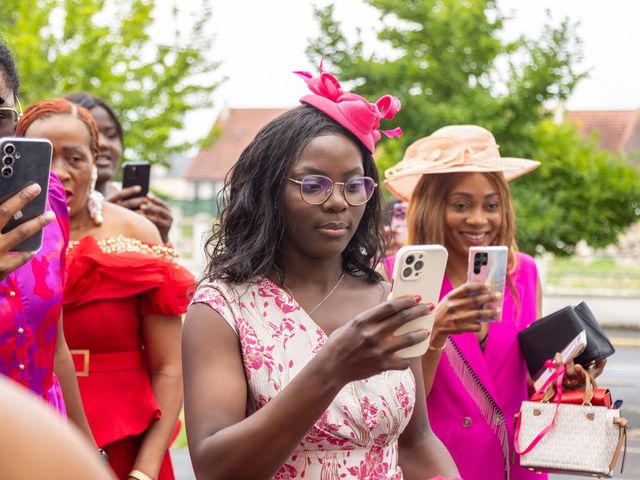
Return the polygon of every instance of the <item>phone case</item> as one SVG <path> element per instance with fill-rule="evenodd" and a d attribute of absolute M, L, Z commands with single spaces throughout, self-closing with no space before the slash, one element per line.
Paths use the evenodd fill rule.
<path fill-rule="evenodd" d="M 12 216 L 2 230 L 3 235 L 22 224 L 44 213 L 48 194 L 49 182 L 52 154 L 52 143 L 45 139 L 6 137 L 0 140 L 0 204 L 6 201 L 28 185 L 35 183 L 39 184 L 41 188 L 40 194 Z M 11 250 L 17 252 L 34 252 L 40 250 L 42 243 L 42 230 L 24 240 Z"/>
<path fill-rule="evenodd" d="M 149 193 L 150 170 L 150 164 L 146 162 L 128 162 L 123 165 L 123 180 L 122 185 L 123 189 L 133 186 L 138 185 L 141 187 L 141 191 L 131 196 L 134 197 L 140 197 L 145 196 Z"/>
<path fill-rule="evenodd" d="M 562 360 L 565 365 L 579 355 L 585 348 L 587 344 L 587 338 L 585 330 L 583 330 L 560 352 L 561 354 Z M 535 391 L 539 391 L 554 372 L 556 368 L 546 368 L 545 366 L 544 370 L 539 371 L 533 378 Z"/>
<path fill-rule="evenodd" d="M 470 247 L 469 252 L 467 282 L 478 282 L 490 284 L 493 290 L 504 294 L 508 256 L 508 247 L 504 246 L 485 246 L 481 247 Z M 502 308 L 502 300 L 499 300 L 485 304 L 485 308 L 490 309 Z"/>
<path fill-rule="evenodd" d="M 435 305 L 438 303 L 448 256 L 447 250 L 442 245 L 414 245 L 401 247 L 396 254 L 393 276 L 393 285 L 390 298 L 394 299 L 406 295 L 420 295 L 422 304 L 431 303 Z M 435 318 L 435 312 L 431 314 L 409 321 L 394 332 L 397 336 L 422 329 L 431 331 Z M 429 344 L 429 339 L 418 344 L 401 350 L 396 353 L 403 358 L 419 357 L 426 352 Z"/>

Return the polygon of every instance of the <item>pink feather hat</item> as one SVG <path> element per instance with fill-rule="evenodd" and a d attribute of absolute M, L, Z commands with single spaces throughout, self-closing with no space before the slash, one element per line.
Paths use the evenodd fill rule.
<path fill-rule="evenodd" d="M 301 103 L 306 103 L 323 112 L 355 135 L 372 154 L 374 152 L 375 144 L 381 137 L 381 132 L 390 137 L 398 137 L 402 135 L 402 131 L 399 127 L 391 130 L 379 130 L 381 119 L 392 120 L 401 107 L 401 103 L 395 96 L 385 95 L 375 103 L 371 103 L 364 98 L 354 93 L 344 92 L 337 79 L 330 74 L 322 71 L 322 62 L 320 63 L 320 76 L 314 77 L 308 72 L 297 71 L 293 72 L 304 79 L 313 94 L 303 96 L 300 100 Z"/>

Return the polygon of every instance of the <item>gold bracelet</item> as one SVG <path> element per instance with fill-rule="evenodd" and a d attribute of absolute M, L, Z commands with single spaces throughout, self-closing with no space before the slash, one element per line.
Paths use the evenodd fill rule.
<path fill-rule="evenodd" d="M 154 480 L 149 476 L 140 470 L 134 469 L 128 475 L 128 477 L 133 478 L 137 480 Z"/>
<path fill-rule="evenodd" d="M 447 343 L 447 339 L 446 338 L 444 343 L 443 343 L 442 347 L 433 347 L 430 342 L 428 346 L 428 351 L 443 351 L 445 348 Z"/>

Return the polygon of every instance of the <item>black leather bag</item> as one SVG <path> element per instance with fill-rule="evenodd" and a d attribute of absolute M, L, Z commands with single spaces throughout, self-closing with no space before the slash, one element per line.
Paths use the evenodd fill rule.
<path fill-rule="evenodd" d="M 581 330 L 585 330 L 587 338 L 587 345 L 585 349 L 574 361 L 586 367 L 591 362 L 603 359 L 613 354 L 615 350 L 602 328 L 585 302 L 581 302 L 577 305 L 565 307 L 534 322 L 518 334 L 519 344 L 525 358 L 529 373 L 534 377 L 543 369 L 546 360 L 553 359 L 555 354 L 562 351 L 578 334 Z"/>

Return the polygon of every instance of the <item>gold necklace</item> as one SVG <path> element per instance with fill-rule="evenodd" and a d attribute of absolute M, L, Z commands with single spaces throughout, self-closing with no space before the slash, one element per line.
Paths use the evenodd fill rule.
<path fill-rule="evenodd" d="M 314 308 L 307 312 L 309 316 L 319 308 L 332 294 L 338 287 L 345 276 L 345 272 L 343 272 L 338 279 L 336 283 L 329 293 L 317 304 Z M 295 297 L 289 288 L 285 284 L 283 279 L 281 282 L 283 288 L 288 292 L 292 299 L 295 299 Z"/>

